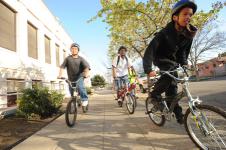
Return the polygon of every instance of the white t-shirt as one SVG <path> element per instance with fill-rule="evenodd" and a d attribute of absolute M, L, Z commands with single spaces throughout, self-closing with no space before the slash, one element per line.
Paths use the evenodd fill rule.
<path fill-rule="evenodd" d="M 131 67 L 132 65 L 131 61 L 127 56 L 128 62 L 128 64 L 126 58 L 124 58 L 120 57 L 118 65 L 117 64 L 118 56 L 114 58 L 112 64 L 114 68 L 115 66 L 116 70 L 116 75 L 117 77 L 121 77 L 127 75 L 128 75 L 128 67 Z"/>

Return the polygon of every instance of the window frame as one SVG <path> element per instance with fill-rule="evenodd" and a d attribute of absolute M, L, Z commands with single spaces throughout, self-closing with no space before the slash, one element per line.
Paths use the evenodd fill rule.
<path fill-rule="evenodd" d="M 60 46 L 57 44 L 55 44 L 56 56 L 56 66 L 59 67 L 60 65 Z"/>
<path fill-rule="evenodd" d="M 38 59 L 38 28 L 34 26 L 31 22 L 28 21 L 27 24 L 28 29 L 27 27 L 28 37 L 28 56 L 35 59 Z M 35 38 L 36 42 L 35 40 L 36 45 L 35 43 L 35 49 L 34 50 L 30 50 L 29 47 L 29 39 L 32 39 L 30 38 L 29 37 L 29 26 L 33 28 L 36 32 Z M 35 56 L 32 56 L 32 51 L 36 51 L 34 52 L 35 54 Z"/>
<path fill-rule="evenodd" d="M 7 49 L 14 52 L 17 52 L 17 38 L 16 40 L 17 34 L 17 30 L 16 28 L 17 24 L 16 20 L 17 16 L 17 12 L 12 8 L 8 5 L 2 1 L 0 1 L 0 6 L 1 4 L 5 7 L 10 11 L 12 12 L 13 16 L 13 24 L 14 22 L 12 29 L 13 27 L 14 32 L 11 33 L 13 33 L 12 37 L 9 37 L 9 38 L 11 42 L 13 38 L 13 42 L 11 44 L 9 41 L 9 45 L 8 45 L 4 43 L 0 43 L 0 47 Z M 9 30 L 11 30 L 10 28 Z"/>
<path fill-rule="evenodd" d="M 46 35 L 44 35 L 44 39 L 45 49 L 45 63 L 50 64 L 51 64 L 51 39 Z M 48 52 L 46 48 L 46 40 L 50 41 L 49 42 L 48 44 L 50 44 L 48 46 L 49 50 L 49 54 L 47 57 L 47 52 Z M 48 57 L 49 57 L 49 58 L 48 59 Z"/>

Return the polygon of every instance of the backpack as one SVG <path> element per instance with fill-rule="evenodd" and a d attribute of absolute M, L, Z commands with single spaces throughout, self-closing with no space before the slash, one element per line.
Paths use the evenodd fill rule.
<path fill-rule="evenodd" d="M 120 56 L 118 56 L 117 61 L 116 68 L 118 65 L 120 60 Z M 125 57 L 127 63 L 127 67 L 128 65 L 128 59 L 125 55 Z"/>

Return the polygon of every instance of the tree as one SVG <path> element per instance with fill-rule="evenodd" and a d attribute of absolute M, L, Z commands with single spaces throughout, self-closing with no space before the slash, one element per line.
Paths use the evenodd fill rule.
<path fill-rule="evenodd" d="M 109 56 L 112 58 L 116 53 L 116 51 L 120 45 L 127 46 L 130 57 L 136 58 L 137 57 L 143 57 L 144 52 L 150 41 L 153 38 L 154 34 L 164 27 L 171 19 L 171 11 L 172 5 L 178 0 L 150 0 L 146 2 L 140 2 L 138 3 L 134 0 L 100 0 L 102 7 L 102 9 L 98 12 L 97 16 L 90 20 L 94 20 L 99 17 L 103 18 L 103 21 L 109 25 L 110 36 L 111 40 L 109 48 Z M 193 20 L 193 24 L 199 28 L 199 30 L 202 30 L 206 24 L 212 20 L 215 20 L 219 11 L 223 8 L 224 4 L 221 2 L 217 2 L 212 5 L 212 9 L 210 11 L 206 12 L 201 11 L 196 13 Z"/>
<path fill-rule="evenodd" d="M 125 45 L 129 50 L 129 55 L 136 57 L 143 57 L 143 54 L 150 41 L 150 37 L 154 36 L 154 33 L 163 27 L 167 22 L 167 18 L 169 18 L 171 1 L 168 0 L 163 2 L 159 6 L 159 2 L 151 1 L 147 2 L 147 4 L 142 2 L 138 3 L 134 0 L 120 0 L 112 1 L 100 0 L 103 8 L 99 12 L 97 17 L 105 17 L 104 21 L 109 24 L 110 28 L 109 30 L 110 32 L 111 42 L 109 48 L 109 56 L 115 56 L 115 50 L 121 45 Z M 153 16 L 154 12 L 157 15 Z M 161 16 L 161 17 L 156 18 L 156 16 Z"/>
<path fill-rule="evenodd" d="M 218 57 L 226 57 L 226 52 L 222 52 L 224 53 L 218 54 Z"/>
<path fill-rule="evenodd" d="M 104 87 L 106 84 L 106 82 L 103 76 L 97 75 L 95 75 L 91 80 L 92 86 L 97 86 Z"/>
<path fill-rule="evenodd" d="M 211 55 L 211 54 L 215 52 L 218 53 L 221 48 L 226 46 L 226 33 L 217 31 L 217 28 L 215 24 L 214 26 L 213 20 L 207 24 L 203 29 L 204 30 L 199 30 L 193 42 L 193 43 L 190 54 L 189 55 L 189 60 L 191 63 L 196 76 L 197 80 L 199 79 L 198 69 L 197 66 L 198 62 L 205 60 L 206 60 L 207 54 Z"/>

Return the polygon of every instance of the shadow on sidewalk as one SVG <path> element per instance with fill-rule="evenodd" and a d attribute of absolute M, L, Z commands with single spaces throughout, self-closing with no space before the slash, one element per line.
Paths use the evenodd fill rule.
<path fill-rule="evenodd" d="M 119 108 L 115 102 L 115 101 L 105 100 L 101 98 L 92 103 L 89 112 L 85 115 L 81 115 L 81 118 L 77 120 L 77 122 L 74 128 L 69 128 L 64 124 L 62 124 L 62 120 L 56 120 L 54 124 L 51 125 L 51 129 L 48 128 L 38 133 L 38 136 L 41 137 L 50 139 L 56 142 L 57 147 L 65 150 L 84 149 L 95 149 L 118 150 L 145 149 L 186 149 L 183 144 L 191 145 L 190 149 L 194 148 L 184 129 L 184 127 L 179 125 L 174 122 L 168 123 L 163 127 L 157 127 L 152 124 L 149 119 L 144 113 L 145 110 L 143 102 L 139 101 L 138 104 L 138 108 L 133 116 L 128 114 L 124 105 L 123 108 Z M 90 101 L 93 102 L 94 100 Z"/>

